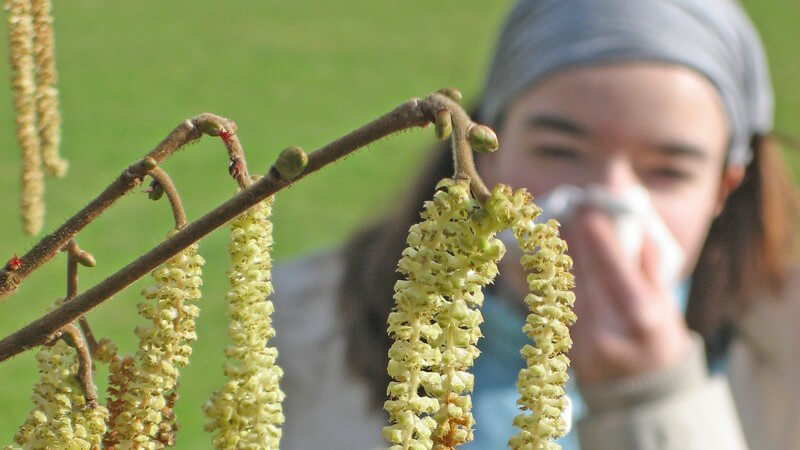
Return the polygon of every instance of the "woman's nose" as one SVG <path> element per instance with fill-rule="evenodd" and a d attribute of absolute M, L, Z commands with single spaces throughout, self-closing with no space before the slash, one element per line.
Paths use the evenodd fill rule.
<path fill-rule="evenodd" d="M 628 190 L 633 186 L 641 184 L 640 180 L 628 158 L 613 157 L 599 161 L 595 171 L 595 175 L 589 184 L 596 184 L 602 186 L 613 195 L 620 195 Z"/>

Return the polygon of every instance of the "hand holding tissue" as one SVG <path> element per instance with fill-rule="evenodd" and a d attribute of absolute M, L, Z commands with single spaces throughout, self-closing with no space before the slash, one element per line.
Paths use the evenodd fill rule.
<path fill-rule="evenodd" d="M 684 262 L 685 254 L 653 206 L 647 190 L 640 185 L 627 190 L 621 195 L 614 195 L 601 185 L 590 185 L 583 187 L 572 185 L 562 185 L 535 200 L 543 211 L 538 220 L 544 221 L 555 219 L 563 224 L 568 222 L 571 216 L 582 206 L 591 206 L 607 213 L 611 220 L 626 257 L 636 261 L 640 258 L 644 239 L 647 235 L 656 246 L 659 258 L 658 277 L 663 286 L 675 286 L 679 283 L 680 271 Z"/>

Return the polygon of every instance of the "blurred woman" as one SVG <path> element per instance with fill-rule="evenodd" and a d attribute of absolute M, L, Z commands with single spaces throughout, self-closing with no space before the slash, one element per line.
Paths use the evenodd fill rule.
<path fill-rule="evenodd" d="M 568 387 L 577 429 L 560 442 L 568 449 L 800 449 L 800 353 L 794 344 L 800 341 L 800 281 L 795 275 L 796 194 L 771 135 L 773 98 L 762 46 L 750 22 L 734 0 L 528 0 L 517 3 L 503 26 L 482 96 L 472 116 L 497 130 L 502 150 L 476 160 L 488 186 L 500 182 L 528 189 L 549 215 L 559 218 L 575 264 L 577 322 L 571 330 L 574 342 L 570 355 L 575 383 Z M 345 247 L 282 266 L 275 271 L 277 340 L 285 369 L 286 415 L 283 449 L 386 447 L 379 433 L 385 422 L 382 406 L 388 381 L 386 319 L 391 308 L 395 269 L 410 225 L 418 221 L 422 202 L 432 196 L 436 181 L 453 173 L 451 155 L 443 148 L 432 157 L 396 212 L 357 234 Z M 525 365 L 518 352 L 523 343 L 525 277 L 511 247 L 496 282 L 486 296 L 474 395 L 475 441 L 464 449 L 501 449 L 514 433 L 511 421 L 517 412 L 516 373 Z"/>

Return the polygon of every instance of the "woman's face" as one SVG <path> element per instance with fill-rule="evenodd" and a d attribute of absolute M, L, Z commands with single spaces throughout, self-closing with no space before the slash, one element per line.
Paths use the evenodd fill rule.
<path fill-rule="evenodd" d="M 735 168 L 723 169 L 728 137 L 727 121 L 715 89 L 705 78 L 687 68 L 651 63 L 625 63 L 573 69 L 552 76 L 528 90 L 506 109 L 505 119 L 498 131 L 501 146 L 498 152 L 481 160 L 481 172 L 490 186 L 501 181 L 516 188 L 525 187 L 536 197 L 562 184 L 586 185 L 600 183 L 613 193 L 621 193 L 638 183 L 649 191 L 654 207 L 687 255 L 682 275 L 687 276 L 695 264 L 711 222 L 720 209 L 726 196 L 741 180 L 742 170 Z"/>

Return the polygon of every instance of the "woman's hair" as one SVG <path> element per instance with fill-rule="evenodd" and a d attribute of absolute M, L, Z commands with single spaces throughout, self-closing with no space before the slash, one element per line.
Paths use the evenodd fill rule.
<path fill-rule="evenodd" d="M 772 136 L 755 135 L 750 142 L 754 158 L 747 167 L 742 183 L 728 198 L 722 212 L 713 222 L 693 274 L 686 316 L 690 328 L 700 333 L 705 338 L 709 360 L 716 359 L 723 354 L 735 332 L 736 320 L 751 304 L 777 293 L 783 285 L 797 256 L 797 221 L 800 205 L 795 183 L 789 173 L 777 140 Z"/>
<path fill-rule="evenodd" d="M 702 335 L 706 343 L 708 360 L 712 361 L 724 355 L 734 333 L 738 318 L 752 304 L 770 297 L 783 286 L 796 253 L 797 214 L 800 210 L 795 185 L 788 173 L 776 141 L 771 136 L 757 136 L 752 139 L 753 160 L 747 167 L 743 182 L 728 198 L 720 215 L 714 220 L 693 274 L 687 310 L 687 320 L 690 328 Z M 390 340 L 387 334 L 387 319 L 393 305 L 393 287 L 398 278 L 396 263 L 405 247 L 408 228 L 420 220 L 419 215 L 424 201 L 432 198 L 437 181 L 453 174 L 452 157 L 447 143 L 441 143 L 431 150 L 432 155 L 396 210 L 379 221 L 367 226 L 353 236 L 345 248 L 345 266 L 339 292 L 339 304 L 347 332 L 347 357 L 350 368 L 370 385 L 374 401 L 379 405 L 385 398 L 385 388 L 389 381 L 386 370 Z"/>

